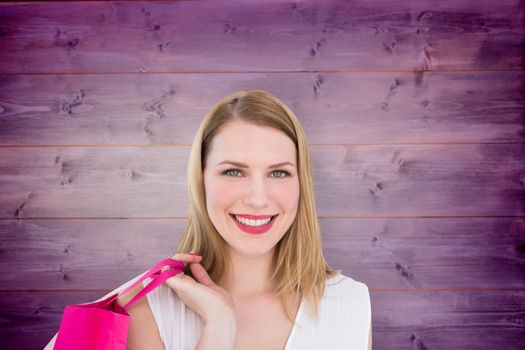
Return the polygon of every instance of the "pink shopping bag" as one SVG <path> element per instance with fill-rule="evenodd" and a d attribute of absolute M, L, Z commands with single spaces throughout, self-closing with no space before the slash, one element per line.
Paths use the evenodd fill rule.
<path fill-rule="evenodd" d="M 90 303 L 75 305 L 69 305 L 65 308 L 59 329 L 57 338 L 53 349 L 58 350 L 74 349 L 79 350 L 126 350 L 127 338 L 130 319 L 126 309 L 170 277 L 183 271 L 184 265 L 181 261 L 167 257 L 149 270 L 140 278 L 128 287 L 120 292 L 109 296 L 102 300 Z M 122 308 L 117 302 L 117 298 L 135 287 L 148 277 L 154 279 Z M 161 271 L 162 267 L 168 267 L 168 270 Z"/>

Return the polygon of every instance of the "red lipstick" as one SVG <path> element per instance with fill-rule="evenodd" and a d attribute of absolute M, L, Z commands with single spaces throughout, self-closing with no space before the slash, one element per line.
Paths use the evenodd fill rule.
<path fill-rule="evenodd" d="M 234 215 L 242 217 L 249 219 L 260 220 L 266 219 L 271 217 L 275 215 L 259 215 L 243 214 L 234 214 Z"/>
<path fill-rule="evenodd" d="M 234 214 L 230 214 L 230 215 L 239 228 L 243 231 L 247 233 L 254 234 L 262 234 L 268 231 L 273 225 L 274 220 L 277 215 L 271 216 L 273 215 L 266 215 L 260 216 L 245 214 L 236 214 L 236 215 L 250 219 L 256 220 L 260 220 L 269 218 L 273 218 L 266 224 L 261 226 L 255 227 L 244 224 L 238 221 L 234 216 Z"/>

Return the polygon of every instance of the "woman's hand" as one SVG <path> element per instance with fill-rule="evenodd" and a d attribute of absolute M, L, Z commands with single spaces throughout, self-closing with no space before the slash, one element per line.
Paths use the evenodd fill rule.
<path fill-rule="evenodd" d="M 207 326 L 214 325 L 212 326 L 221 325 L 236 328 L 235 315 L 235 307 L 233 298 L 226 290 L 216 284 L 210 277 L 207 272 L 201 264 L 202 258 L 201 256 L 189 254 L 176 254 L 171 258 L 181 261 L 185 264 L 190 264 L 190 268 L 195 279 L 192 278 L 182 272 L 166 280 L 165 284 L 172 288 L 183 302 L 195 312 L 199 314 Z"/>

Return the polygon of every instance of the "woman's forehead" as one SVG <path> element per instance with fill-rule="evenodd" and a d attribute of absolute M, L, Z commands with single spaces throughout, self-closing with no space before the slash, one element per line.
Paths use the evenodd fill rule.
<path fill-rule="evenodd" d="M 279 149 L 283 149 L 288 148 L 294 150 L 295 146 L 293 142 L 284 132 L 273 127 L 265 126 L 260 126 L 243 122 L 235 122 L 233 123 L 229 123 L 222 128 L 212 140 L 212 145 L 216 148 L 221 148 L 234 151 L 238 150 L 238 146 L 242 146 L 251 149 L 255 149 L 262 146 L 265 149 L 270 149 L 274 148 Z"/>
<path fill-rule="evenodd" d="M 255 157 L 273 162 L 276 158 L 280 161 L 294 161 L 296 156 L 295 143 L 283 132 L 275 128 L 271 127 L 260 126 L 243 122 L 234 122 L 227 125 L 212 139 L 209 157 L 214 158 L 225 158 L 218 161 L 228 160 L 244 162 Z"/>

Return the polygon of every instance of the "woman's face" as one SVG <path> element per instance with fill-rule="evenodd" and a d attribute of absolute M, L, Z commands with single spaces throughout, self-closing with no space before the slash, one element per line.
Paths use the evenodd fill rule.
<path fill-rule="evenodd" d="M 258 126 L 241 121 L 234 121 L 227 124 L 212 140 L 204 171 L 204 182 L 208 214 L 217 231 L 236 253 L 249 257 L 257 257 L 271 252 L 290 227 L 297 213 L 300 190 L 297 171 L 296 152 L 294 143 L 286 134 L 275 128 Z M 273 217 L 267 225 L 265 217 Z M 245 219 L 239 217 L 251 218 Z"/>

